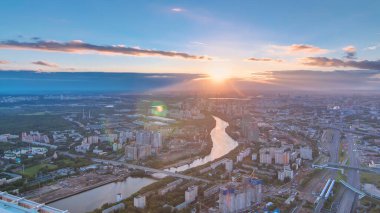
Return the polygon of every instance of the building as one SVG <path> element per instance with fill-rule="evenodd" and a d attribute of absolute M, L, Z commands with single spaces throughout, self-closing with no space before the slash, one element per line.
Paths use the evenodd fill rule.
<path fill-rule="evenodd" d="M 261 148 L 259 151 L 260 159 L 260 163 L 263 164 L 271 164 L 272 162 L 272 158 L 270 153 L 270 149 L 268 148 Z"/>
<path fill-rule="evenodd" d="M 143 146 L 138 146 L 138 150 L 137 155 L 138 155 L 138 159 L 144 159 L 152 155 L 152 150 L 151 145 L 141 145 Z"/>
<path fill-rule="evenodd" d="M 132 160 L 136 160 L 138 159 L 137 150 L 137 146 L 129 145 L 125 147 L 125 155 L 127 159 Z"/>
<path fill-rule="evenodd" d="M 145 159 L 148 157 L 152 155 L 152 150 L 151 145 L 129 145 L 125 147 L 125 153 L 126 159 L 131 160 L 136 160 Z"/>
<path fill-rule="evenodd" d="M 134 207 L 139 208 L 145 208 L 146 204 L 146 197 L 141 195 L 134 197 Z"/>
<path fill-rule="evenodd" d="M 278 180 L 284 181 L 285 179 L 286 178 L 293 179 L 294 176 L 293 171 L 290 167 L 290 165 L 285 165 L 283 171 L 279 171 L 278 174 Z"/>
<path fill-rule="evenodd" d="M 236 161 L 239 162 L 243 161 L 244 158 L 250 155 L 251 151 L 251 150 L 252 149 L 248 148 L 244 150 L 239 153 L 236 158 Z"/>
<path fill-rule="evenodd" d="M 275 164 L 283 164 L 281 165 L 289 164 L 290 157 L 290 153 L 287 151 L 285 151 L 281 148 L 275 150 Z"/>
<path fill-rule="evenodd" d="M 182 183 L 184 181 L 181 179 L 179 179 L 177 180 L 167 184 L 165 187 L 158 190 L 158 194 L 161 195 L 165 195 L 166 193 L 171 191 L 175 189 L 178 185 Z"/>
<path fill-rule="evenodd" d="M 302 159 L 311 160 L 313 160 L 312 153 L 312 149 L 308 146 L 304 146 L 306 147 L 301 147 L 300 150 L 300 155 Z"/>
<path fill-rule="evenodd" d="M 185 192 L 185 203 L 189 204 L 190 203 L 194 202 L 197 197 L 198 193 L 198 186 L 194 185 L 195 186 L 188 187 L 188 188 Z"/>
<path fill-rule="evenodd" d="M 259 140 L 259 136 L 260 132 L 257 123 L 253 121 L 253 119 L 248 116 L 244 116 L 242 119 L 241 124 L 241 128 L 242 136 L 246 138 L 250 141 L 257 141 Z"/>
<path fill-rule="evenodd" d="M 81 145 L 75 147 L 75 151 L 77 152 L 86 153 L 90 150 L 90 146 L 93 144 L 97 144 L 99 141 L 99 137 L 97 136 L 90 136 L 88 137 L 83 139 L 81 143 Z"/>
<path fill-rule="evenodd" d="M 87 144 L 82 144 L 75 147 L 75 151 L 77 152 L 86 153 L 88 152 L 90 148 L 90 144 L 89 144 L 85 143 Z"/>
<path fill-rule="evenodd" d="M 35 202 L 30 200 L 9 194 L 6 192 L 0 192 L 0 212 L 5 213 L 17 212 L 24 213 L 33 213 L 37 212 L 46 213 L 69 213 L 69 211 L 67 210 L 62 210 L 51 207 L 44 204 L 38 203 Z"/>
<path fill-rule="evenodd" d="M 132 131 L 126 131 L 124 132 L 120 132 L 119 135 L 119 141 L 122 145 L 123 144 L 128 141 L 130 141 L 134 139 L 134 135 Z"/>
<path fill-rule="evenodd" d="M 42 134 L 37 131 L 30 131 L 30 132 L 28 135 L 26 132 L 22 132 L 21 137 L 22 142 L 26 142 L 30 143 L 34 142 L 49 143 L 50 143 L 48 136 Z"/>
<path fill-rule="evenodd" d="M 140 131 L 136 133 L 136 144 L 139 145 L 149 145 L 151 142 L 151 132 L 147 131 Z"/>
<path fill-rule="evenodd" d="M 8 142 L 8 137 L 4 135 L 0 135 L 0 142 Z"/>
<path fill-rule="evenodd" d="M 157 132 L 153 132 L 151 136 L 151 144 L 154 152 L 157 153 L 158 153 L 160 149 L 162 146 L 162 136 L 160 132 L 156 131 Z"/>
<path fill-rule="evenodd" d="M 0 173 L 0 175 L 3 177 L 1 178 L 0 179 L 0 186 L 6 184 L 12 183 L 22 179 L 22 176 L 17 174 L 11 173 L 4 172 Z"/>
<path fill-rule="evenodd" d="M 230 173 L 233 171 L 233 161 L 230 159 L 226 159 L 225 164 L 225 170 Z"/>
<path fill-rule="evenodd" d="M 245 176 L 247 177 L 243 177 L 243 182 L 231 182 L 224 186 L 220 188 L 219 195 L 219 212 L 223 213 L 238 212 L 251 209 L 251 206 L 261 202 L 262 198 L 262 180 Z"/>

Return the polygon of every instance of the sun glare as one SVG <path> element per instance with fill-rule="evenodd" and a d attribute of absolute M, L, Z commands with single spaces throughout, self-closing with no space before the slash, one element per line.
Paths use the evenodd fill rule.
<path fill-rule="evenodd" d="M 223 68 L 219 68 L 221 69 L 214 69 L 209 72 L 210 79 L 215 82 L 218 83 L 224 82 L 227 79 L 231 77 L 229 72 L 225 69 Z"/>

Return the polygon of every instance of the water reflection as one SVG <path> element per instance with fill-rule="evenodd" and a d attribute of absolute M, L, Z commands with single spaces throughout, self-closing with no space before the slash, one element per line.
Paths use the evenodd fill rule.
<path fill-rule="evenodd" d="M 61 200 L 48 204 L 48 205 L 56 208 L 61 209 L 69 210 L 70 213 L 82 213 L 92 211 L 106 203 L 112 203 L 116 202 L 116 194 L 121 193 L 123 198 L 127 198 L 145 186 L 152 184 L 155 180 L 148 178 L 138 178 L 128 177 L 127 179 L 121 182 L 116 182 L 107 184 L 76 195 L 71 196 Z"/>
<path fill-rule="evenodd" d="M 179 167 L 174 167 L 167 169 L 167 171 L 174 172 L 179 172 L 184 171 L 191 168 L 203 165 L 207 163 L 223 156 L 227 154 L 232 150 L 239 144 L 229 136 L 225 131 L 229 124 L 225 121 L 217 117 L 213 116 L 216 121 L 216 125 L 215 127 L 211 132 L 211 137 L 213 144 L 213 146 L 210 154 L 202 158 L 197 159 L 192 162 L 193 163 L 183 165 Z"/>

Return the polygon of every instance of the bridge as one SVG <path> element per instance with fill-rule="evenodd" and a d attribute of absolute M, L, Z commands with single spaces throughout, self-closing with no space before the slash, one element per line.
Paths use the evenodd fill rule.
<path fill-rule="evenodd" d="M 348 188 L 359 195 L 359 199 L 363 198 L 366 194 L 366 193 L 361 191 L 358 189 L 357 189 L 348 183 L 343 180 L 339 179 L 341 180 L 338 181 Z"/>
<path fill-rule="evenodd" d="M 320 165 L 316 164 L 312 164 L 312 168 L 316 168 L 323 169 L 327 168 L 328 169 L 338 170 L 342 173 L 340 174 L 344 174 L 344 169 L 335 167 L 332 167 L 327 164 Z"/>
<path fill-rule="evenodd" d="M 357 167 L 347 166 L 349 165 L 343 165 L 335 163 L 327 163 L 322 165 L 314 164 L 313 163 L 312 168 L 321 168 L 321 169 L 325 168 L 332 169 L 341 170 L 341 171 L 343 174 L 342 170 L 347 169 L 355 170 L 365 172 L 371 173 L 375 173 L 380 174 L 380 169 L 376 168 Z"/>
<path fill-rule="evenodd" d="M 211 181 L 204 179 L 190 176 L 178 173 L 171 172 L 164 170 L 157 169 L 143 166 L 132 164 L 127 163 L 118 161 L 106 160 L 94 158 L 92 158 L 92 161 L 99 163 L 109 164 L 117 166 L 125 166 L 131 169 L 133 169 L 142 170 L 146 172 L 159 173 L 174 177 L 176 177 L 188 180 L 198 181 L 207 183 L 211 183 Z"/>

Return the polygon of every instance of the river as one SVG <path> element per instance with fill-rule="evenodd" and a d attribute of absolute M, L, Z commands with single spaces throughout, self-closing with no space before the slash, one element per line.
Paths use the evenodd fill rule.
<path fill-rule="evenodd" d="M 49 204 L 48 205 L 61 209 L 69 210 L 72 213 L 82 213 L 92 211 L 106 203 L 112 203 L 116 201 L 116 193 L 122 193 L 123 199 L 125 199 L 145 186 L 149 185 L 156 180 L 149 178 L 137 178 L 129 177 L 124 181 L 120 182 L 110 183 L 100 187 L 89 190 Z M 236 147 L 238 146 L 238 143 L 229 136 L 225 131 L 229 124 L 221 119 L 214 116 L 217 125 L 212 130 L 210 134 L 212 140 L 213 146 L 210 154 L 202 158 L 196 159 L 192 163 L 183 165 L 184 166 L 170 168 L 166 170 L 173 172 L 179 172 L 208 163 L 227 154 Z M 155 177 L 163 177 L 163 174 L 154 174 Z"/>
<path fill-rule="evenodd" d="M 47 205 L 60 209 L 65 210 L 69 210 L 70 213 L 83 213 L 87 212 L 92 211 L 106 203 L 112 203 L 116 202 L 116 195 L 121 192 L 123 200 L 124 199 L 130 196 L 134 193 L 138 191 L 145 186 L 149 185 L 155 182 L 155 180 L 150 178 L 142 178 L 128 177 L 127 179 L 121 182 L 115 182 L 104 185 L 81 193 L 50 203 Z"/>
<path fill-rule="evenodd" d="M 231 151 L 236 147 L 238 146 L 238 143 L 234 140 L 227 134 L 225 130 L 228 126 L 229 124 L 225 121 L 217 117 L 213 116 L 216 122 L 216 126 L 212 129 L 211 133 L 210 133 L 213 145 L 212 149 L 210 154 L 202 158 L 197 159 L 192 162 L 193 163 L 183 165 L 179 167 L 174 167 L 167 169 L 168 171 L 175 172 L 181 172 L 186 170 L 192 168 L 203 165 L 209 162 L 219 158 L 227 154 Z"/>

